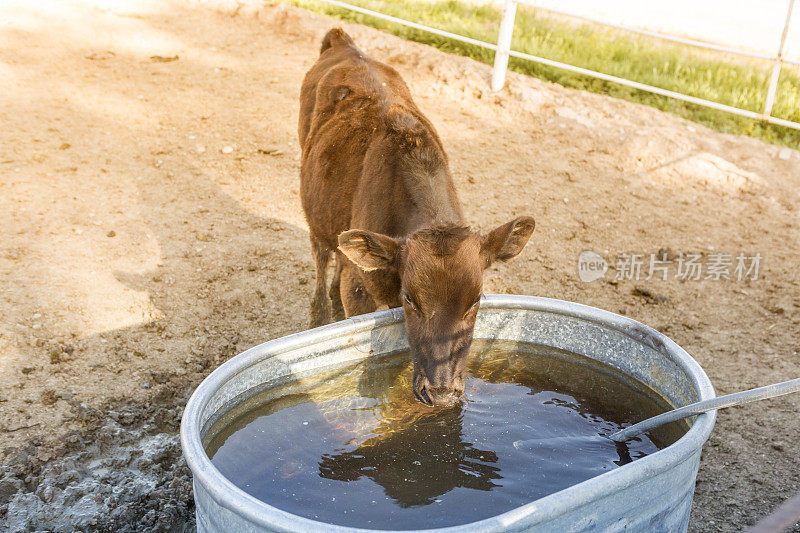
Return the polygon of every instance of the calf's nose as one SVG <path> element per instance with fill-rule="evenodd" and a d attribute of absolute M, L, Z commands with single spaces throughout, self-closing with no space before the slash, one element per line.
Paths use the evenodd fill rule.
<path fill-rule="evenodd" d="M 434 406 L 448 406 L 453 404 L 460 398 L 460 393 L 452 388 L 428 388 L 426 391 L 428 397 Z"/>

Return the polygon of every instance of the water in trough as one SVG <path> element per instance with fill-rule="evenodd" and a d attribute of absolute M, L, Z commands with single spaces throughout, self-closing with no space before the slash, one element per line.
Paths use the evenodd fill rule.
<path fill-rule="evenodd" d="M 464 397 L 456 406 L 441 408 L 428 407 L 415 401 L 410 388 L 411 368 L 408 353 L 357 364 L 292 384 L 291 389 L 269 389 L 269 397 L 252 397 L 219 421 L 207 432 L 206 449 L 217 469 L 241 489 L 272 506 L 306 518 L 345 526 L 381 529 L 421 529 L 464 524 L 497 515 L 640 458 L 674 442 L 685 432 L 685 425 L 672 424 L 621 445 L 602 439 L 587 442 L 586 436 L 605 435 L 668 409 L 668 405 L 643 385 L 596 361 L 550 349 L 513 346 L 484 346 L 476 343 L 471 354 Z M 532 449 L 516 449 L 513 441 L 541 438 L 542 444 Z"/>

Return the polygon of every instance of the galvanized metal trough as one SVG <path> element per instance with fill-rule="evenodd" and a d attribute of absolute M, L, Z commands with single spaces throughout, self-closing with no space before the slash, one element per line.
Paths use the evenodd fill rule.
<path fill-rule="evenodd" d="M 391 309 L 357 317 L 261 344 L 229 360 L 205 379 L 190 398 L 182 418 L 181 439 L 184 455 L 193 473 L 198 532 L 362 532 L 367 531 L 317 522 L 285 512 L 244 493 L 214 467 L 203 448 L 203 436 L 217 420 L 233 407 L 259 393 L 308 375 L 324 372 L 371 357 L 380 357 L 408 349 L 402 309 Z M 609 531 L 675 532 L 687 529 L 701 449 L 714 427 L 715 412 L 697 416 L 688 432 L 675 443 L 658 452 L 508 512 L 478 522 L 434 530 L 441 533 L 521 531 L 554 532 Z M 603 310 L 564 301 L 527 296 L 489 295 L 482 302 L 474 336 L 477 341 L 509 341 L 556 348 L 598 360 L 648 385 L 676 407 L 714 397 L 713 388 L 702 368 L 681 348 L 664 335 L 636 321 Z"/>

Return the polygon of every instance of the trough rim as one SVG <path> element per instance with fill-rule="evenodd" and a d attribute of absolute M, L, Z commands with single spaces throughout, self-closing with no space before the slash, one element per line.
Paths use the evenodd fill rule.
<path fill-rule="evenodd" d="M 397 533 L 405 530 L 355 528 L 321 522 L 295 515 L 272 506 L 244 492 L 219 472 L 205 452 L 200 435 L 200 415 L 216 391 L 243 370 L 264 359 L 327 339 L 333 334 L 339 336 L 393 324 L 404 320 L 403 308 L 395 308 L 349 318 L 342 321 L 268 341 L 246 350 L 223 364 L 206 377 L 192 394 L 182 414 L 180 439 L 184 457 L 194 477 L 195 490 L 200 486 L 217 504 L 259 526 L 281 533 L 301 533 L 309 531 L 324 531 L 330 533 Z M 688 432 L 670 446 L 623 466 L 493 517 L 467 524 L 416 531 L 434 533 L 500 532 L 548 521 L 596 499 L 599 494 L 609 495 L 663 472 L 699 453 L 715 427 L 716 411 L 700 414 Z M 498 294 L 489 294 L 481 299 L 481 309 L 511 309 L 530 310 L 573 317 L 618 331 L 670 358 L 686 375 L 699 396 L 698 401 L 715 398 L 715 390 L 704 370 L 689 354 L 667 336 L 633 319 L 587 305 L 544 297 Z"/>

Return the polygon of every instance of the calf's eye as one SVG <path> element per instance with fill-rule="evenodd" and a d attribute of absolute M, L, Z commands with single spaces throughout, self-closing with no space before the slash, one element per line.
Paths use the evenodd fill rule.
<path fill-rule="evenodd" d="M 410 307 L 415 311 L 419 311 L 416 305 L 412 299 L 410 298 L 408 294 L 404 293 L 403 296 L 404 300 L 408 305 Z"/>
<path fill-rule="evenodd" d="M 463 318 L 465 318 L 472 313 L 476 312 L 479 306 L 482 296 L 477 298 L 470 307 L 465 313 Z"/>

